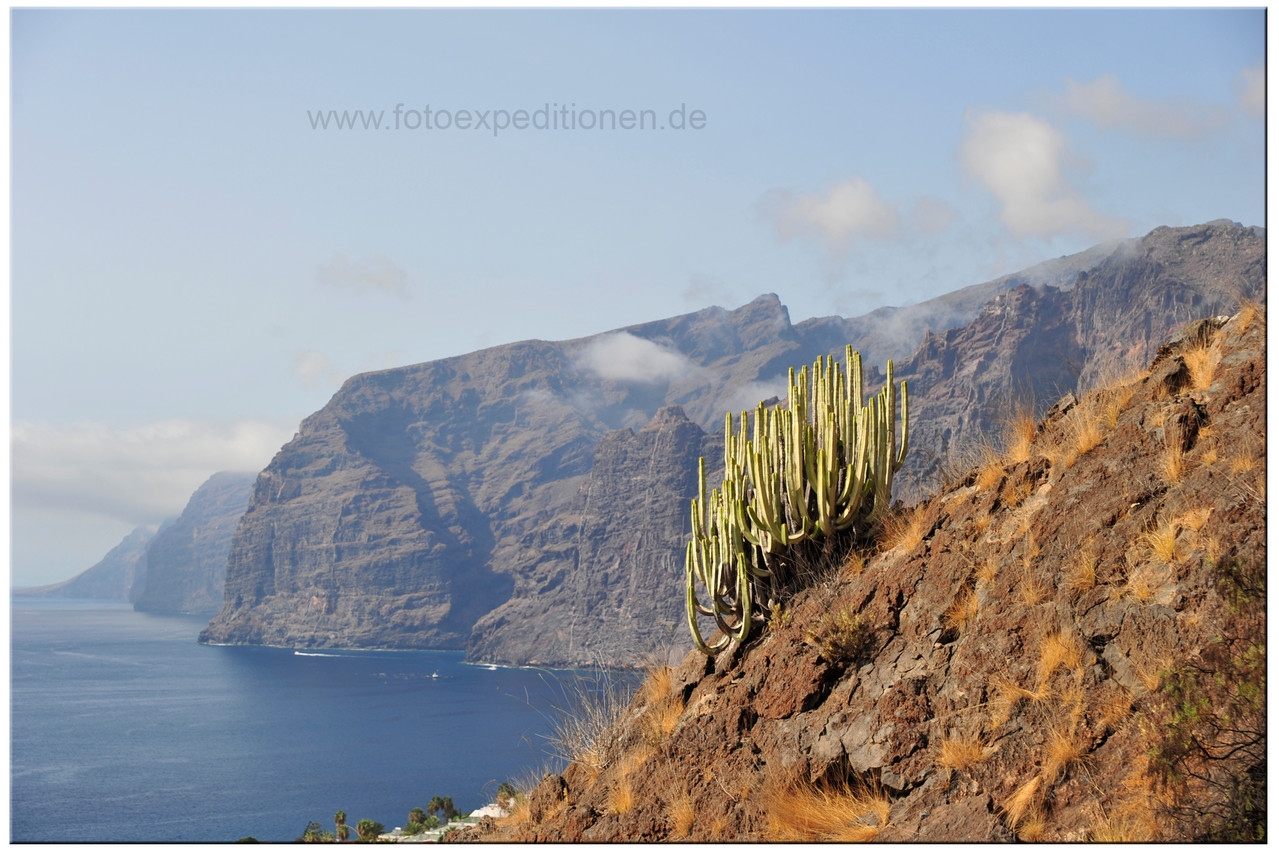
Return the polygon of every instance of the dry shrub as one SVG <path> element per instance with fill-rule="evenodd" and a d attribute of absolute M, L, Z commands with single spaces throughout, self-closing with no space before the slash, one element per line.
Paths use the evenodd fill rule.
<path fill-rule="evenodd" d="M 574 762 L 597 771 L 612 763 L 620 754 L 626 734 L 619 721 L 635 691 L 626 680 L 606 671 L 581 676 L 565 689 L 564 703 L 555 707 L 557 715 L 549 741 L 554 756 L 567 763 Z"/>
<path fill-rule="evenodd" d="M 1160 569 L 1145 564 L 1130 568 L 1122 593 L 1140 603 L 1147 604 L 1158 599 L 1166 590 L 1172 581 L 1171 570 L 1167 568 Z"/>
<path fill-rule="evenodd" d="M 943 738 L 940 746 L 938 764 L 942 767 L 957 770 L 962 770 L 980 763 L 990 757 L 994 750 L 977 738 L 960 736 L 955 738 Z"/>
<path fill-rule="evenodd" d="M 1174 524 L 1188 530 L 1198 533 L 1207 523 L 1213 511 L 1213 507 L 1202 507 L 1188 510 L 1172 519 Z"/>
<path fill-rule="evenodd" d="M 843 782 L 833 785 L 818 785 L 800 780 L 789 784 L 771 786 L 764 791 L 764 810 L 769 816 L 769 827 L 772 840 L 806 842 L 864 842 L 873 840 L 889 823 L 891 802 L 883 791 L 858 783 Z"/>
<path fill-rule="evenodd" d="M 920 503 L 911 508 L 891 511 L 884 518 L 879 528 L 878 543 L 881 551 L 889 551 L 901 547 L 908 552 L 912 551 L 922 543 L 926 532 L 925 515 L 926 505 Z"/>
<path fill-rule="evenodd" d="M 1005 474 L 1005 470 L 1001 460 L 995 456 L 991 456 L 983 461 L 974 480 L 974 484 L 978 490 L 987 491 L 999 485 Z"/>
<path fill-rule="evenodd" d="M 1217 446 L 1213 445 L 1204 450 L 1200 456 L 1200 463 L 1205 466 L 1211 467 L 1219 461 L 1220 455 Z"/>
<path fill-rule="evenodd" d="M 671 691 L 673 669 L 667 664 L 652 664 L 646 667 L 647 677 L 640 687 L 638 693 L 640 699 L 647 707 L 652 707 L 667 698 Z"/>
<path fill-rule="evenodd" d="M 839 573 L 841 577 L 855 577 L 861 574 L 865 570 L 866 562 L 865 556 L 859 549 L 850 549 L 843 561 L 840 567 Z"/>
<path fill-rule="evenodd" d="M 684 790 L 667 805 L 667 818 L 671 828 L 672 837 L 678 839 L 687 837 L 691 831 L 696 818 L 696 812 L 693 800 L 688 791 Z"/>
<path fill-rule="evenodd" d="M 1047 816 L 1043 808 L 1039 806 L 1035 806 L 1028 811 L 1018 825 L 1017 832 L 1019 840 L 1030 843 L 1034 843 L 1042 841 L 1047 828 Z"/>
<path fill-rule="evenodd" d="M 829 609 L 806 633 L 806 641 L 816 646 L 827 661 L 834 662 L 856 659 L 864 649 L 870 635 L 860 613 L 851 605 L 846 604 Z"/>

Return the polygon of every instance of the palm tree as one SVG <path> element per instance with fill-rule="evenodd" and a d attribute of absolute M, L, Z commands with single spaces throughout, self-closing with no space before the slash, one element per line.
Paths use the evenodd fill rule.
<path fill-rule="evenodd" d="M 343 829 L 346 823 L 346 814 L 344 810 L 338 810 L 335 814 L 334 818 L 337 837 L 341 840 L 345 840 L 343 833 Z M 349 836 L 349 829 L 348 827 L 346 835 Z"/>
<path fill-rule="evenodd" d="M 362 819 L 357 822 L 356 830 L 359 837 L 364 840 L 371 840 L 375 839 L 384 832 L 384 825 L 370 819 Z"/>
<path fill-rule="evenodd" d="M 420 807 L 415 807 L 409 812 L 408 819 L 408 823 L 414 823 L 421 824 L 425 823 L 427 813 Z"/>
<path fill-rule="evenodd" d="M 441 804 L 441 810 L 443 814 L 445 823 L 460 815 L 460 812 L 455 808 L 451 797 L 442 797 Z"/>
<path fill-rule="evenodd" d="M 431 815 L 437 815 L 443 810 L 443 799 L 439 796 L 433 796 L 426 807 L 426 811 Z"/>

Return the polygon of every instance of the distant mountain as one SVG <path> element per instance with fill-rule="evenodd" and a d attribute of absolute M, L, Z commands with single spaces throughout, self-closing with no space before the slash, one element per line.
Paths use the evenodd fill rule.
<path fill-rule="evenodd" d="M 219 472 L 212 476 L 195 491 L 180 516 L 157 533 L 146 549 L 145 572 L 139 575 L 132 598 L 135 610 L 162 613 L 214 613 L 222 605 L 227 558 L 235 528 L 248 503 L 255 474 L 239 472 Z"/>
<path fill-rule="evenodd" d="M 146 548 L 156 532 L 145 526 L 139 526 L 126 536 L 97 563 L 69 580 L 45 586 L 14 590 L 13 595 L 36 597 L 98 599 L 128 601 L 134 584 L 145 574 Z"/>
<path fill-rule="evenodd" d="M 206 642 L 328 647 L 469 648 L 470 660 L 555 665 L 618 662 L 681 636 L 682 542 L 698 454 L 715 464 L 724 415 L 785 391 L 786 370 L 853 343 L 866 359 L 868 391 L 882 383 L 882 360 L 897 359 L 897 375 L 910 381 L 912 445 L 905 476 L 925 482 L 939 459 L 996 425 L 1012 396 L 1024 393 L 1049 401 L 1098 375 L 1106 365 L 1148 355 L 1169 332 L 1196 315 L 1231 312 L 1241 296 L 1264 301 L 1265 235 L 1224 221 L 1184 229 L 1157 229 L 1146 237 L 1107 245 L 922 303 L 854 318 L 820 318 L 795 324 L 774 294 L 734 310 L 714 308 L 573 341 L 515 343 L 457 357 L 352 377 L 260 474 L 229 552 L 224 605 L 200 638 Z"/>

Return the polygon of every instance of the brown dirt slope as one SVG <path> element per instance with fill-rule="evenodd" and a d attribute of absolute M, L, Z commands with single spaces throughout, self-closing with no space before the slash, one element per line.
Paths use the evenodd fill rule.
<path fill-rule="evenodd" d="M 1265 310 L 1250 305 L 1232 318 L 1193 323 L 1140 374 L 1118 378 L 1079 400 L 1068 396 L 1039 424 L 1012 426 L 1005 446 L 913 510 L 901 510 L 875 550 L 854 552 L 824 581 L 803 591 L 738 653 L 712 661 L 694 650 L 676 669 L 656 669 L 615 725 L 610 748 L 585 752 L 559 775 L 547 775 L 503 822 L 487 821 L 469 841 L 748 841 L 781 840 L 982 841 L 1256 840 L 1265 833 Z"/>

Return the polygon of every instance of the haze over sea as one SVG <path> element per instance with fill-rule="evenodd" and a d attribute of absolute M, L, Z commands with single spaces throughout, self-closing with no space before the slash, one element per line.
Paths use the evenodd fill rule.
<path fill-rule="evenodd" d="M 450 796 L 464 813 L 490 802 L 498 784 L 544 762 L 556 707 L 564 707 L 572 674 L 528 669 L 491 669 L 463 664 L 461 652 L 350 652 L 296 653 L 285 649 L 201 646 L 195 640 L 208 618 L 135 613 L 127 603 L 13 599 L 11 607 L 11 839 L 15 842 L 226 842 L 249 836 L 265 841 L 292 841 L 312 819 L 331 831 L 334 812 L 345 810 L 349 826 L 366 817 L 392 828 L 403 825 L 411 807 L 425 807 L 433 795 Z"/>

